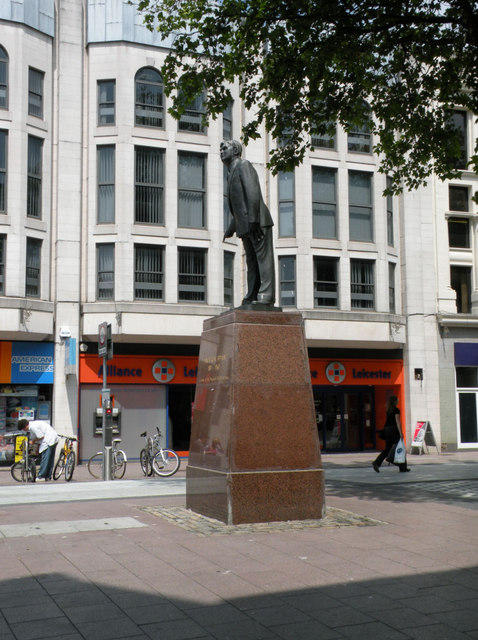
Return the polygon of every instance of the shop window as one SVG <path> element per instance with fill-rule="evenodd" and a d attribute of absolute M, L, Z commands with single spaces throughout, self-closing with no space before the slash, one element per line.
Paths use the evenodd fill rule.
<path fill-rule="evenodd" d="M 194 153 L 180 152 L 178 156 L 178 227 L 201 228 L 205 228 L 206 224 L 206 156 Z"/>
<path fill-rule="evenodd" d="M 314 257 L 314 307 L 325 307 L 338 308 L 338 258 Z"/>
<path fill-rule="evenodd" d="M 8 55 L 5 49 L 0 45 L 0 108 L 8 109 L 8 64 L 9 60 Z"/>
<path fill-rule="evenodd" d="M 456 384 L 458 392 L 459 426 L 459 443 L 465 445 L 475 445 L 478 441 L 477 395 L 478 385 L 478 367 L 468 366 L 456 366 Z"/>
<path fill-rule="evenodd" d="M 141 126 L 159 128 L 164 128 L 164 99 L 163 95 L 164 91 L 162 76 L 156 69 L 146 67 L 139 70 L 135 77 L 135 124 Z"/>
<path fill-rule="evenodd" d="M 97 85 L 98 105 L 98 125 L 115 125 L 115 80 L 99 80 Z"/>
<path fill-rule="evenodd" d="M 115 257 L 115 247 L 113 243 L 97 244 L 97 300 L 114 300 L 114 279 Z"/>
<path fill-rule="evenodd" d="M 232 307 L 234 306 L 234 253 L 226 251 L 224 253 L 224 305 Z"/>
<path fill-rule="evenodd" d="M 226 108 L 223 112 L 223 140 L 229 140 L 233 138 L 233 101 L 230 101 Z"/>
<path fill-rule="evenodd" d="M 0 238 L 0 295 L 5 295 L 5 274 L 6 252 L 6 235 L 1 233 Z"/>
<path fill-rule="evenodd" d="M 98 223 L 113 223 L 115 220 L 115 145 L 97 146 L 98 180 L 98 218 L 97 216 Z"/>
<path fill-rule="evenodd" d="M 164 153 L 163 149 L 144 147 L 135 147 L 135 223 L 164 225 Z"/>
<path fill-rule="evenodd" d="M 33 68 L 29 68 L 28 102 L 28 114 L 39 118 L 43 118 L 43 93 L 44 73 Z"/>
<path fill-rule="evenodd" d="M 206 250 L 201 249 L 183 248 L 178 248 L 178 300 L 181 302 L 206 302 Z"/>
<path fill-rule="evenodd" d="M 451 286 L 456 293 L 456 301 L 457 313 L 471 313 L 471 267 L 455 266 L 451 266 L 450 272 L 451 276 Z"/>
<path fill-rule="evenodd" d="M 457 387 L 462 388 L 478 388 L 478 368 L 470 366 L 471 367 L 460 366 L 462 367 L 456 367 L 456 373 Z"/>
<path fill-rule="evenodd" d="M 469 212 L 469 191 L 468 187 L 458 186 L 453 186 L 449 185 L 449 210 L 454 211 Z"/>
<path fill-rule="evenodd" d="M 351 305 L 352 309 L 374 309 L 374 262 L 370 261 L 353 259 L 350 261 L 351 271 Z"/>
<path fill-rule="evenodd" d="M 334 133 L 330 134 L 328 131 L 324 133 L 312 133 L 311 138 L 311 146 L 314 150 L 315 148 L 328 149 L 335 149 L 336 139 L 336 127 L 334 127 Z M 330 129 L 330 127 L 327 128 Z"/>
<path fill-rule="evenodd" d="M 295 237 L 295 187 L 294 172 L 278 172 L 278 189 L 279 211 L 279 237 Z"/>
<path fill-rule="evenodd" d="M 0 213 L 6 213 L 6 196 L 7 174 L 7 156 L 8 158 L 7 150 L 8 132 L 5 130 L 0 130 Z"/>
<path fill-rule="evenodd" d="M 202 91 L 187 105 L 178 122 L 178 130 L 181 131 L 195 133 L 205 133 L 205 128 L 203 122 L 203 117 L 205 113 L 205 100 L 206 96 L 205 91 Z M 181 82 L 180 80 L 179 93 L 180 99 L 182 95 Z"/>
<path fill-rule="evenodd" d="M 163 300 L 163 287 L 164 269 L 163 264 L 164 248 L 160 246 L 142 245 L 135 245 L 135 268 L 134 291 L 135 299 L 152 300 Z"/>
<path fill-rule="evenodd" d="M 333 239 L 337 238 L 337 218 L 336 185 L 337 171 L 333 169 L 321 167 L 312 167 L 312 205 L 313 227 L 313 238 L 328 238 Z"/>
<path fill-rule="evenodd" d="M 389 289 L 389 313 L 396 313 L 396 307 L 395 298 L 396 294 L 395 279 L 395 275 L 396 265 L 390 261 L 388 267 Z"/>
<path fill-rule="evenodd" d="M 466 218 L 450 217 L 448 220 L 449 248 L 470 248 L 470 226 L 469 219 Z"/>
<path fill-rule="evenodd" d="M 42 240 L 31 238 L 27 238 L 26 249 L 26 269 L 25 292 L 25 296 L 27 297 L 40 298 L 40 283 L 41 261 L 41 254 Z"/>
<path fill-rule="evenodd" d="M 454 166 L 458 169 L 465 169 L 468 164 L 467 126 L 467 113 L 464 111 L 455 111 L 450 119 L 450 123 L 456 133 L 459 144 L 459 156 L 454 159 Z"/>
<path fill-rule="evenodd" d="M 279 271 L 280 303 L 281 306 L 296 306 L 296 256 L 281 256 L 279 259 Z"/>
<path fill-rule="evenodd" d="M 27 161 L 28 165 L 27 186 L 27 216 L 34 218 L 41 219 L 42 211 L 42 158 L 43 140 L 32 136 L 28 136 L 28 156 Z"/>
<path fill-rule="evenodd" d="M 387 245 L 393 247 L 394 245 L 394 226 L 393 203 L 393 197 L 390 193 L 386 196 L 387 218 Z M 392 182 L 391 178 L 387 177 L 387 189 L 391 188 L 391 184 Z"/>

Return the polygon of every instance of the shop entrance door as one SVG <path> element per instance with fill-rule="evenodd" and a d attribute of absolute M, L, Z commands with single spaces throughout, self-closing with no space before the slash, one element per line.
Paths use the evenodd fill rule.
<path fill-rule="evenodd" d="M 319 437 L 322 450 L 327 452 L 342 451 L 361 451 L 375 448 L 375 436 L 374 391 L 373 387 L 313 387 Z"/>

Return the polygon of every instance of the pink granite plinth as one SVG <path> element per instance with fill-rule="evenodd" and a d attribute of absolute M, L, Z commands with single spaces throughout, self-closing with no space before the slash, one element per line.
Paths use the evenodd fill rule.
<path fill-rule="evenodd" d="M 301 314 L 235 309 L 205 322 L 201 340 L 187 479 L 187 507 L 198 513 L 232 524 L 322 518 L 324 511 L 324 483 L 306 347 Z"/>

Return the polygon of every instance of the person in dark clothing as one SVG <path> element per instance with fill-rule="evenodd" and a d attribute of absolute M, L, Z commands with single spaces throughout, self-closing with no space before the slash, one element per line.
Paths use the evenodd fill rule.
<path fill-rule="evenodd" d="M 388 398 L 386 420 L 384 428 L 385 446 L 384 450 L 379 454 L 372 464 L 374 470 L 379 473 L 380 467 L 382 463 L 388 456 L 393 446 L 398 443 L 402 435 L 400 416 L 400 411 L 397 406 L 398 402 L 398 398 L 393 395 Z M 398 465 L 400 472 L 406 472 L 410 471 L 406 462 Z"/>

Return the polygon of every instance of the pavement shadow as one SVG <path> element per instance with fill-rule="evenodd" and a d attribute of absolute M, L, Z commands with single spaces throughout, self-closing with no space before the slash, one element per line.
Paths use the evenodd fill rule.
<path fill-rule="evenodd" d="M 167 585 L 163 593 L 147 587 L 142 591 L 116 585 L 82 581 L 59 573 L 43 574 L 0 582 L 0 637 L 4 640 L 37 640 L 45 638 L 59 638 L 66 640 L 148 639 L 153 640 L 269 640 L 275 638 L 295 640 L 355 638 L 386 638 L 390 640 L 412 638 L 436 638 L 463 640 L 477 637 L 478 631 L 478 566 L 465 569 L 399 576 L 382 579 L 339 583 L 316 588 L 288 591 L 278 591 L 251 597 L 235 597 L 217 596 L 217 603 L 206 605 L 198 601 L 168 596 Z"/>

